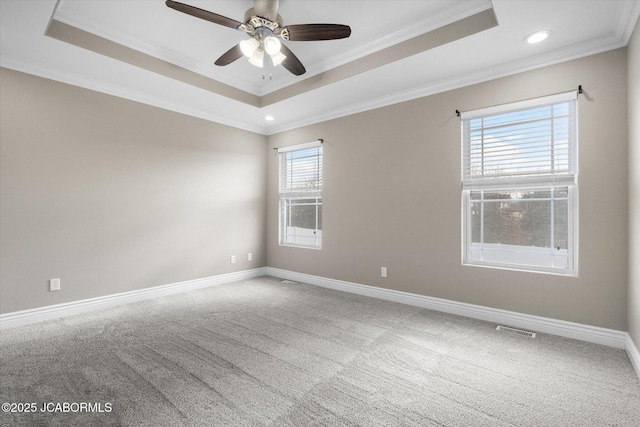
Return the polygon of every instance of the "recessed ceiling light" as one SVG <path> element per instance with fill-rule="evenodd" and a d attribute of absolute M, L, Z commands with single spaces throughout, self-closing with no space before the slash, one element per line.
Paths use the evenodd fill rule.
<path fill-rule="evenodd" d="M 548 30 L 541 30 L 543 31 L 538 31 L 531 34 L 526 37 L 525 37 L 524 41 L 530 44 L 533 44 L 541 42 L 548 38 L 552 33 L 552 31 Z"/>
<path fill-rule="evenodd" d="M 271 115 L 268 115 L 264 117 L 266 119 L 264 120 L 270 121 L 274 121 L 275 119 L 275 117 Z"/>

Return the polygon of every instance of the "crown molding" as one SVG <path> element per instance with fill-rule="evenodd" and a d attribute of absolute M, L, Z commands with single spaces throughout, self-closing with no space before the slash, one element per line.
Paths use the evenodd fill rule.
<path fill-rule="evenodd" d="M 596 39 L 586 42 L 559 49 L 543 54 L 505 63 L 497 67 L 492 67 L 473 73 L 468 73 L 400 92 L 393 94 L 357 103 L 319 115 L 282 124 L 270 128 L 267 135 L 271 135 L 286 131 L 343 117 L 416 99 L 485 82 L 520 73 L 605 52 L 626 46 L 623 41 L 612 36 L 604 40 Z"/>
<path fill-rule="evenodd" d="M 68 84 L 152 106 L 202 119 L 224 125 L 260 134 L 265 134 L 265 128 L 253 126 L 249 123 L 229 119 L 223 116 L 214 114 L 208 111 L 177 104 L 158 96 L 152 96 L 146 93 L 133 90 L 99 80 L 88 78 L 82 75 L 39 65 L 13 58 L 2 56 L 0 60 L 0 67 L 9 69 Z"/>
<path fill-rule="evenodd" d="M 619 2 L 619 12 L 615 27 L 615 35 L 624 46 L 628 45 L 634 30 L 636 24 L 640 16 L 640 1 L 636 0 L 632 2 Z"/>
<path fill-rule="evenodd" d="M 40 66 L 13 58 L 1 57 L 0 66 L 112 95 L 229 126 L 265 135 L 270 135 L 359 113 L 484 82 L 531 70 L 593 55 L 626 46 L 623 40 L 612 36 L 604 40 L 596 39 L 589 42 L 578 44 L 543 54 L 511 62 L 470 74 L 466 74 L 393 94 L 360 102 L 319 115 L 268 126 L 253 126 L 248 123 L 229 119 L 204 110 L 176 104 L 158 96 L 151 96 L 144 93 L 65 71 Z"/>

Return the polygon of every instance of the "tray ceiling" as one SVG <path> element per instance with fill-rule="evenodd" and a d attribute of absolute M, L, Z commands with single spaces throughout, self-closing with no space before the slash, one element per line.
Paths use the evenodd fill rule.
<path fill-rule="evenodd" d="M 332 23 L 351 25 L 352 35 L 348 39 L 308 42 L 285 42 L 304 64 L 308 72 L 298 78 L 280 67 L 260 69 L 250 65 L 244 57 L 223 68 L 212 64 L 223 53 L 247 36 L 243 33 L 175 11 L 159 0 L 136 1 L 4 0 L 0 2 L 1 36 L 0 65 L 264 134 L 268 134 L 462 86 L 489 79 L 626 46 L 640 11 L 639 0 L 545 1 L 514 0 L 474 1 L 361 1 L 305 1 L 281 0 L 279 12 L 285 24 Z M 246 10 L 254 5 L 251 0 L 186 1 L 182 2 L 241 21 Z M 552 29 L 552 38 L 538 45 L 524 44 L 523 37 L 539 29 Z M 272 115 L 276 119 L 267 123 L 264 116 Z"/>

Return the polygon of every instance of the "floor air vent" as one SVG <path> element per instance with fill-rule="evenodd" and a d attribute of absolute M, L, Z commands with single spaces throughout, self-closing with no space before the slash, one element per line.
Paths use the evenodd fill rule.
<path fill-rule="evenodd" d="M 497 325 L 496 330 L 505 332 L 513 334 L 527 337 L 531 338 L 535 338 L 536 337 L 536 333 L 531 332 L 512 328 L 504 326 L 498 326 Z"/>
<path fill-rule="evenodd" d="M 281 283 L 286 284 L 298 284 L 298 282 L 289 280 L 281 280 L 280 284 Z"/>

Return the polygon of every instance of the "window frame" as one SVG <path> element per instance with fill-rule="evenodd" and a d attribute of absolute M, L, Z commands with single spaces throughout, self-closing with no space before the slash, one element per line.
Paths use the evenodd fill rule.
<path fill-rule="evenodd" d="M 310 142 L 277 149 L 278 159 L 278 180 L 279 202 L 279 226 L 278 230 L 280 246 L 294 247 L 308 249 L 314 249 L 318 250 L 322 249 L 322 236 L 321 213 L 323 202 L 322 190 L 323 186 L 323 153 L 322 140 Z M 304 151 L 318 147 L 318 160 L 319 164 L 316 170 L 319 175 L 317 181 L 316 188 L 310 189 L 304 189 L 288 190 L 283 187 L 290 187 L 283 182 L 283 162 L 285 162 L 287 153 Z M 315 207 L 315 217 L 316 227 L 313 231 L 313 236 L 303 236 L 303 238 L 313 238 L 316 243 L 308 244 L 292 241 L 297 236 L 287 233 L 287 223 L 290 222 L 290 207 L 296 204 L 291 202 L 303 200 L 311 200 L 315 199 L 315 203 L 308 204 Z"/>
<path fill-rule="evenodd" d="M 560 94 L 466 112 L 461 115 L 462 121 L 461 128 L 462 156 L 461 224 L 462 228 L 461 251 L 463 265 L 553 274 L 578 277 L 578 138 L 577 131 L 578 125 L 577 92 Z M 495 115 L 538 108 L 543 106 L 560 104 L 575 102 L 570 108 L 573 120 L 568 126 L 570 134 L 568 143 L 569 173 L 537 175 L 534 173 L 523 176 L 512 175 L 486 178 L 472 179 L 470 152 L 464 153 L 471 148 L 471 137 L 466 127 L 470 120 Z M 567 256 L 566 267 L 554 266 L 555 257 L 560 254 L 553 254 L 555 243 L 550 241 L 549 251 L 545 252 L 542 247 L 503 244 L 505 249 L 499 248 L 500 243 L 485 243 L 482 238 L 478 245 L 474 246 L 473 235 L 472 193 L 480 191 L 495 193 L 508 192 L 552 191 L 561 188 L 567 188 Z M 499 261 L 484 259 L 485 250 L 490 251 L 518 254 L 513 257 L 520 256 L 521 261 Z M 547 266 L 522 261 L 528 252 L 533 253 L 539 251 L 550 259 L 551 265 Z M 550 227 L 553 228 L 557 213 L 554 209 L 553 199 L 550 195 Z M 480 259 L 471 252 L 477 253 L 480 246 Z M 508 199 L 513 203 L 523 199 Z M 482 147 L 485 144 L 483 134 Z M 485 222 L 480 226 L 484 229 Z"/>

